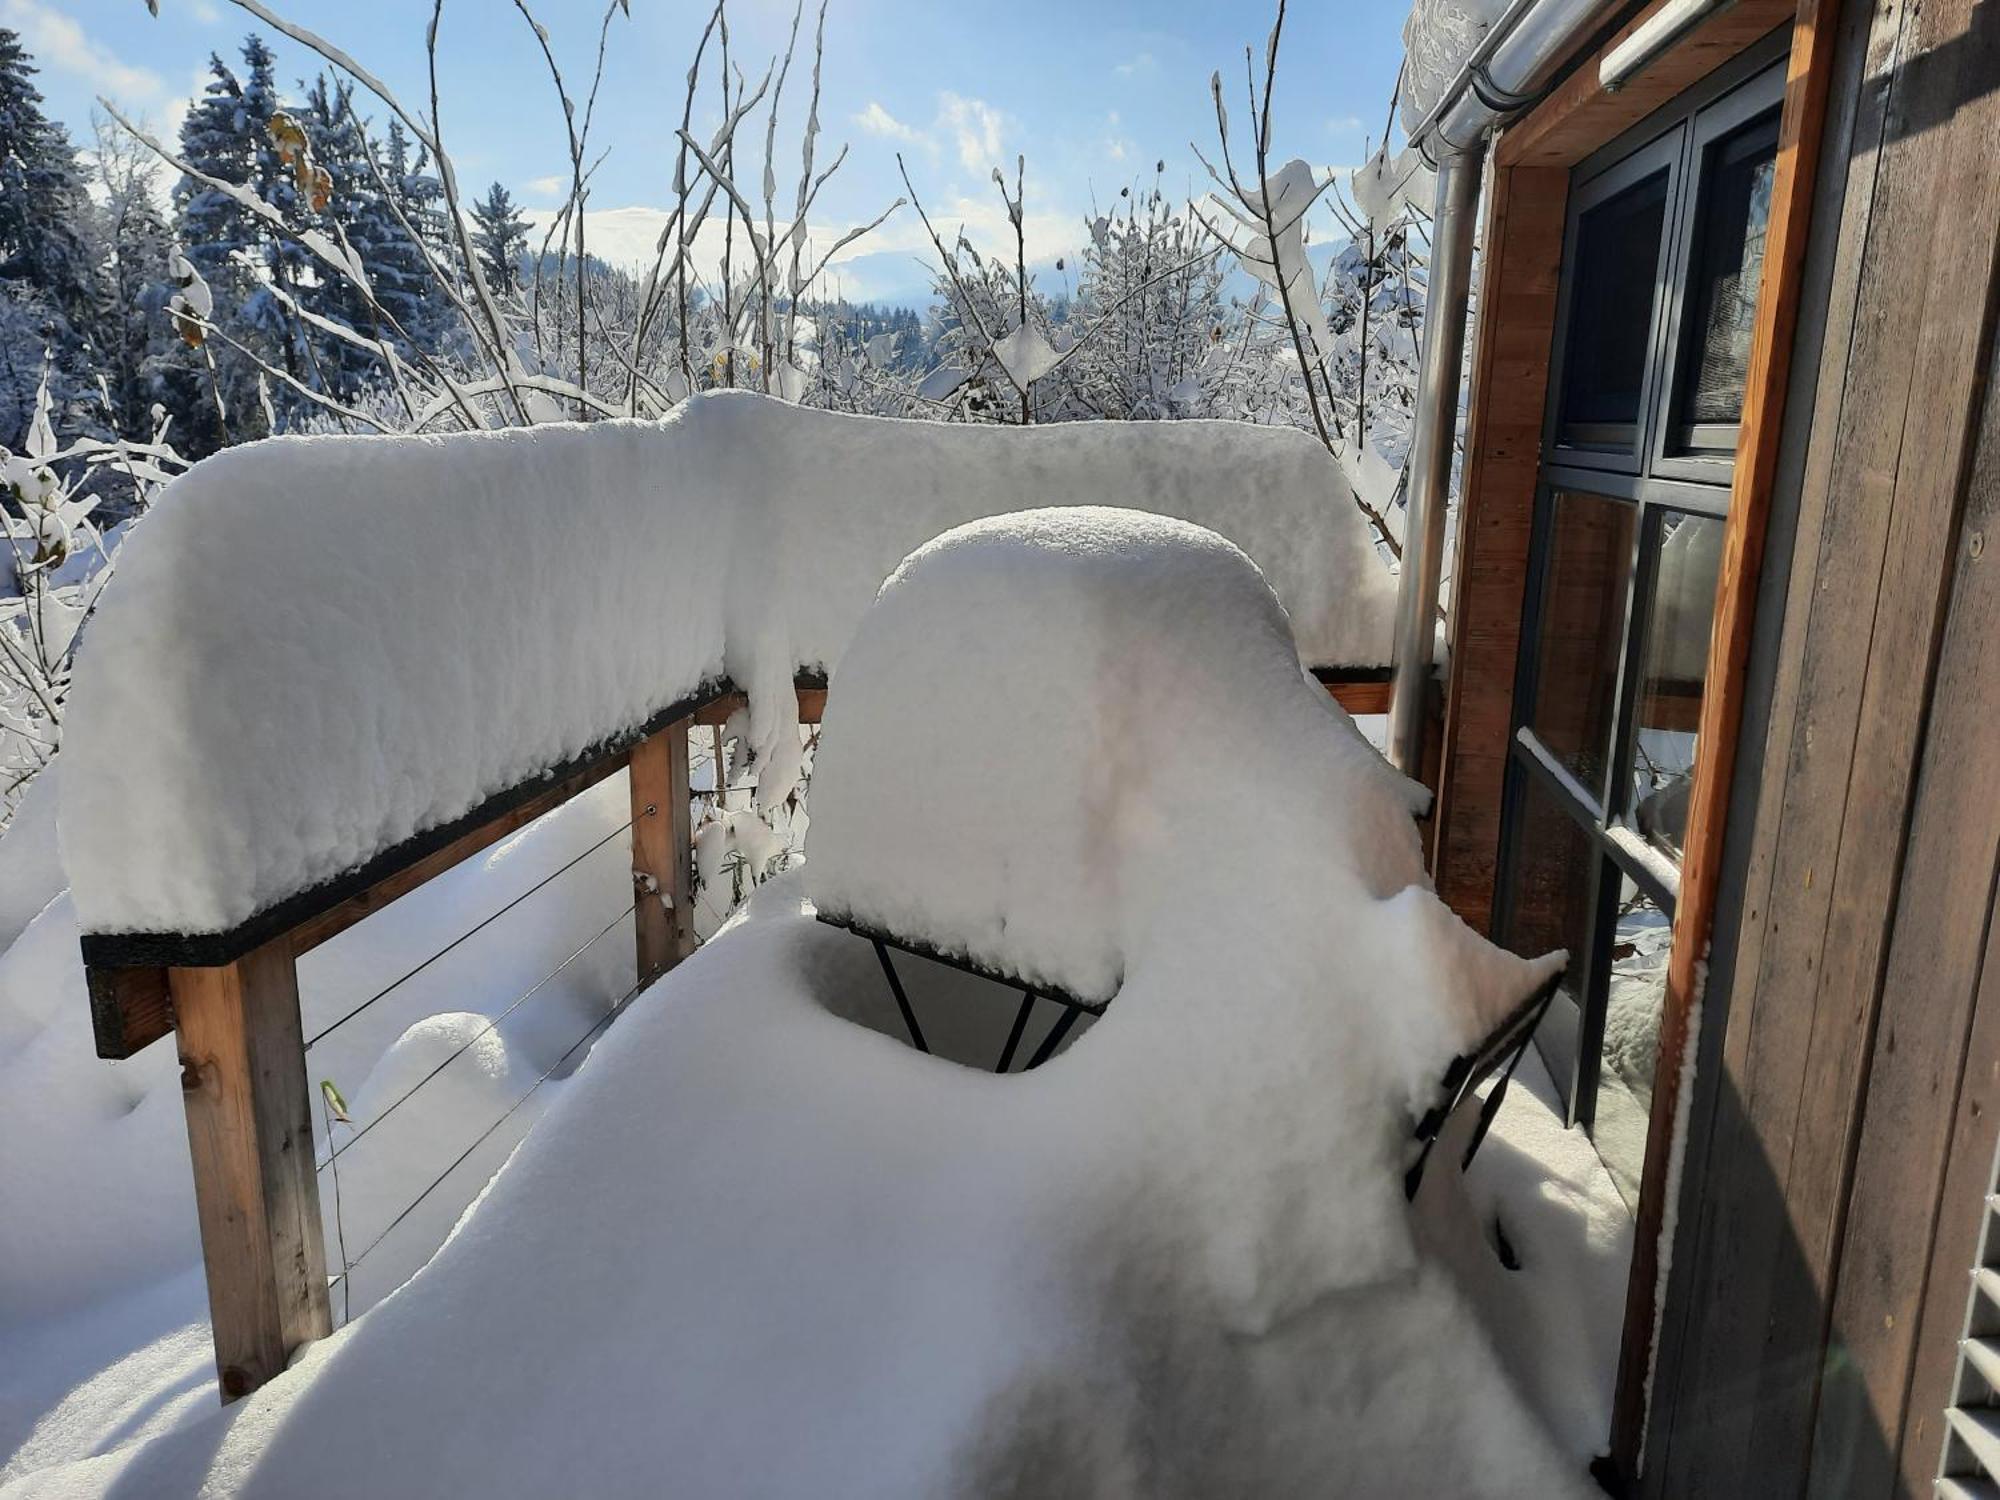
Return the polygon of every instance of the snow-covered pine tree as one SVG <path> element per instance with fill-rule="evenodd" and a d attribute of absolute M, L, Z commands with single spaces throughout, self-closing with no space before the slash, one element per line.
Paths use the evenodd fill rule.
<path fill-rule="evenodd" d="M 435 352 L 449 335 L 456 314 L 431 268 L 452 274 L 459 254 L 444 213 L 442 185 L 430 167 L 429 155 L 420 145 L 414 149 L 400 120 L 390 118 L 385 145 L 375 155 L 397 211 L 390 216 L 393 232 L 385 245 L 375 283 L 377 296 L 421 347 Z"/>
<path fill-rule="evenodd" d="M 96 303 L 95 279 L 82 232 L 89 206 L 82 173 L 65 130 L 45 115 L 33 78 L 36 70 L 15 31 L 0 27 L 0 317 L 8 350 L 0 366 L 0 444 L 19 450 L 32 417 L 46 357 L 55 420 L 69 430 L 84 431 L 100 415 L 90 377 L 89 322 Z"/>
<path fill-rule="evenodd" d="M 239 439 L 264 431 L 257 360 L 309 385 L 315 377 L 296 319 L 268 289 L 274 285 L 294 295 L 310 258 L 301 247 L 277 233 L 233 197 L 188 176 L 174 188 L 178 235 L 189 259 L 215 296 L 214 318 L 227 339 L 243 346 L 245 354 L 224 343 L 213 350 L 233 436 Z M 293 222 L 299 222 L 300 194 L 294 170 L 285 163 L 273 131 L 273 119 L 284 114 L 269 47 L 254 33 L 247 37 L 241 52 L 245 70 L 241 78 L 215 53 L 210 58 L 211 80 L 184 120 L 180 142 L 183 158 L 196 169 L 221 181 L 246 188 Z M 287 389 L 271 389 L 270 398 L 280 417 L 294 405 Z"/>
<path fill-rule="evenodd" d="M 312 81 L 297 119 L 311 148 L 309 169 L 324 173 L 324 201 L 304 203 L 312 225 L 337 241 L 343 239 L 355 253 L 378 300 L 385 294 L 385 280 L 398 280 L 403 270 L 389 262 L 402 237 L 369 161 L 370 146 L 350 103 L 349 86 L 320 74 Z M 349 279 L 316 267 L 314 277 L 297 292 L 302 304 L 316 316 L 349 329 L 367 340 L 388 339 L 408 349 L 408 341 L 399 334 L 400 320 L 384 321 L 362 288 Z M 313 326 L 306 331 L 318 385 L 343 402 L 350 402 L 387 379 L 380 356 L 344 337 Z M 384 302 L 383 307 L 394 317 L 395 308 Z"/>
<path fill-rule="evenodd" d="M 521 261 L 527 250 L 528 224 L 506 188 L 496 180 L 483 198 L 474 202 L 471 211 L 475 226 L 474 242 L 480 257 L 481 269 L 490 288 L 497 294 L 512 294 L 519 289 L 521 281 Z"/>
<path fill-rule="evenodd" d="M 172 415 L 176 441 L 203 431 L 197 417 L 207 400 L 205 371 L 198 357 L 176 334 L 165 309 L 173 286 L 169 265 L 173 237 L 153 191 L 158 165 L 148 150 L 125 133 L 100 123 L 95 154 L 96 209 L 87 222 L 87 246 L 99 271 L 98 305 L 92 317 L 98 369 L 109 425 L 120 438 L 148 442 L 156 431 L 155 406 Z M 131 488 L 113 468 L 105 471 L 115 490 L 98 508 L 100 522 L 116 522 L 131 507 Z"/>

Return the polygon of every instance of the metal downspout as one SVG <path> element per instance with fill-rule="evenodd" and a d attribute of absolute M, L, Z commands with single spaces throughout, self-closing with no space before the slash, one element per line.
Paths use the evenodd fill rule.
<path fill-rule="evenodd" d="M 1440 589 L 1441 567 L 1455 441 L 1477 211 L 1486 145 L 1482 137 L 1467 148 L 1445 150 L 1438 161 L 1430 270 L 1411 448 L 1408 455 L 1407 519 L 1392 652 L 1392 678 L 1387 745 L 1388 759 L 1405 774 L 1418 776 L 1423 761 Z"/>

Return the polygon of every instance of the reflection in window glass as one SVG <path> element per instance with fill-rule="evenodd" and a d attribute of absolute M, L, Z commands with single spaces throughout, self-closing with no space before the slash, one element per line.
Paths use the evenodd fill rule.
<path fill-rule="evenodd" d="M 1670 919 L 1628 880 L 1623 882 L 1610 956 L 1610 971 L 1592 1136 L 1615 1184 L 1630 1208 L 1636 1206 L 1643 1169 L 1669 957 Z"/>
<path fill-rule="evenodd" d="M 1741 416 L 1775 172 L 1776 123 L 1766 120 L 1741 130 L 1710 147 L 1684 325 L 1687 351 L 1681 370 L 1678 415 L 1684 442 L 1704 446 L 1688 429 L 1700 425 L 1734 426 Z"/>
<path fill-rule="evenodd" d="M 1521 792 L 1508 868 L 1511 885 L 1502 944 L 1523 956 L 1535 956 L 1561 947 L 1571 954 L 1570 968 L 1536 1036 L 1552 1078 L 1567 1097 L 1574 1064 L 1582 996 L 1583 954 L 1590 918 L 1590 874 L 1596 854 L 1591 840 L 1531 775 L 1521 773 Z"/>
<path fill-rule="evenodd" d="M 1583 213 L 1578 219 L 1574 261 L 1575 267 L 1564 364 L 1562 418 L 1567 443 L 1629 448 L 1633 440 L 1630 428 L 1637 422 L 1641 406 L 1669 181 L 1664 170 Z"/>
<path fill-rule="evenodd" d="M 1538 739 L 1598 799 L 1604 795 L 1604 775 L 1612 738 L 1618 666 L 1639 510 L 1630 503 L 1573 491 L 1556 491 L 1554 495 L 1538 648 L 1534 703 L 1529 723 Z"/>
<path fill-rule="evenodd" d="M 1651 843 L 1677 859 L 1683 848 L 1712 617 L 1726 524 L 1719 518 L 1667 512 L 1660 521 L 1656 583 L 1643 638 L 1644 646 L 1635 717 L 1632 822 Z"/>

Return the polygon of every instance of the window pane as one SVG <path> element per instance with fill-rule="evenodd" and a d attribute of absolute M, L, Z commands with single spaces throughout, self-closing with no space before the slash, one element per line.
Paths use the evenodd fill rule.
<path fill-rule="evenodd" d="M 1611 964 L 1592 1134 L 1599 1152 L 1628 1207 L 1636 1207 L 1643 1168 L 1669 956 L 1670 920 L 1634 884 L 1623 881 L 1611 951 Z"/>
<path fill-rule="evenodd" d="M 1775 173 L 1776 122 L 1768 118 L 1740 130 L 1708 147 L 1683 330 L 1686 352 L 1681 363 L 1678 415 L 1683 445 L 1704 446 L 1687 430 L 1698 425 L 1733 425 L 1740 421 Z"/>
<path fill-rule="evenodd" d="M 1588 933 L 1591 868 L 1596 855 L 1592 841 L 1533 776 L 1516 767 L 1521 786 L 1507 867 L 1510 890 L 1501 942 L 1516 953 L 1532 957 L 1560 947 L 1571 953 L 1570 967 L 1536 1038 L 1558 1088 L 1567 1096 L 1574 1066 L 1583 986 L 1583 951 Z"/>
<path fill-rule="evenodd" d="M 1642 664 L 1634 722 L 1636 735 L 1633 758 L 1633 824 L 1657 847 L 1678 859 L 1683 847 L 1710 631 L 1725 530 L 1723 519 L 1668 512 L 1660 520 L 1656 580 L 1644 631 Z"/>
<path fill-rule="evenodd" d="M 1564 365 L 1562 415 L 1565 441 L 1581 446 L 1629 447 L 1633 440 L 1630 430 L 1639 418 L 1647 361 L 1669 180 L 1664 169 L 1580 215 L 1578 223 Z"/>
<path fill-rule="evenodd" d="M 1639 511 L 1631 503 L 1575 491 L 1555 491 L 1551 497 L 1552 515 L 1537 647 L 1534 701 L 1529 723 L 1537 737 L 1594 796 L 1603 798 L 1605 772 L 1612 738 L 1618 667 Z"/>

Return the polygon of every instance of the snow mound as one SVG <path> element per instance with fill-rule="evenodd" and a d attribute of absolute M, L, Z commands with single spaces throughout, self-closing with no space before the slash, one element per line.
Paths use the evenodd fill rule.
<path fill-rule="evenodd" d="M 1367 782 L 1371 793 L 1332 809 L 1362 882 L 1385 895 L 1421 877 L 1411 813 L 1421 808 L 1422 788 L 1395 775 L 1301 672 L 1284 611 L 1245 553 L 1209 530 L 1125 509 L 1035 510 L 966 524 L 917 550 L 889 579 L 849 650 L 827 710 L 814 783 L 809 885 L 820 910 L 1100 1002 L 1116 994 L 1128 959 L 1162 909 L 1162 885 L 1188 873 L 1158 863 L 1192 819 L 1255 820 L 1258 832 L 1281 832 L 1285 795 L 1274 781 Z M 1194 878 L 1202 891 L 1240 872 L 1265 890 L 1280 874 L 1210 870 Z"/>
<path fill-rule="evenodd" d="M 177 1060 L 171 1047 L 154 1047 L 129 1060 L 108 1063 L 96 1057 L 88 1022 L 89 1005 L 69 898 L 60 895 L 0 955 L 0 1142 L 0 1249 L 0 1333 L 77 1309 L 113 1288 L 131 1286 L 192 1263 L 199 1255 Z"/>
<path fill-rule="evenodd" d="M 1227 534 L 1267 570 L 1312 664 L 1377 665 L 1387 660 L 1394 584 L 1350 507 L 1336 462 L 1300 432 L 1227 423 L 1079 423 L 1025 430 L 907 422 L 807 410 L 743 392 L 694 398 L 667 420 L 404 438 L 335 436 L 279 439 L 223 451 L 176 480 L 132 536 L 82 647 L 66 731 L 67 785 L 120 792 L 64 798 L 61 837 L 83 931 L 218 932 L 469 810 L 497 791 L 625 732 L 726 674 L 751 694 L 756 747 L 768 753 L 796 738 L 791 682 L 798 668 L 834 668 L 882 579 L 908 551 L 949 526 L 1028 505 L 1112 502 L 1192 519 Z M 788 793 L 797 758 L 772 754 L 760 791 L 773 804 Z"/>
<path fill-rule="evenodd" d="M 1155 1127 L 1177 1141 L 1168 1163 L 1180 1201 L 1208 1203 L 1206 1255 L 1247 1327 L 1262 1328 L 1329 1290 L 1395 1273 L 1409 1260 L 1396 1157 L 1398 1123 L 1428 1106 L 1442 1071 L 1528 993 L 1555 960 L 1526 964 L 1478 938 L 1428 890 L 1413 816 L 1427 794 L 1391 769 L 1300 668 L 1283 610 L 1249 558 L 1220 536 L 1187 523 L 1123 510 L 1036 510 L 969 523 L 916 551 L 889 579 L 847 653 L 822 729 L 805 879 L 819 911 L 1097 1001 L 1109 1000 L 1127 1036 L 1122 1055 L 1089 1050 L 1110 1071 L 1095 1095 L 1144 1099 L 1165 1079 L 1173 1108 Z M 1268 1038 L 1243 1038 L 1239 1026 L 1266 1028 L 1327 1069 L 1308 1089 L 1270 1088 Z M 1240 1171 L 1246 1144 L 1266 1171 Z"/>
<path fill-rule="evenodd" d="M 67 884 L 60 858 L 57 830 L 60 765 L 53 762 L 29 783 L 10 822 L 0 832 L 0 952 L 4 950 Z"/>

